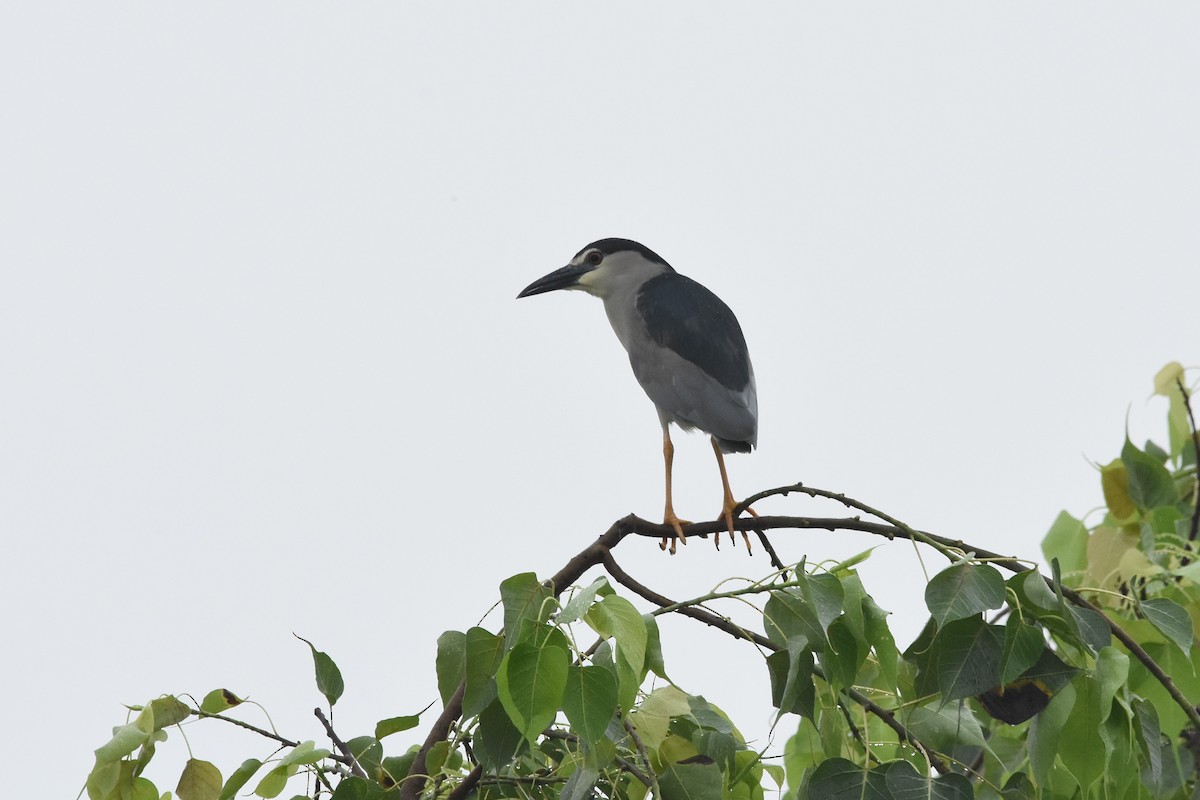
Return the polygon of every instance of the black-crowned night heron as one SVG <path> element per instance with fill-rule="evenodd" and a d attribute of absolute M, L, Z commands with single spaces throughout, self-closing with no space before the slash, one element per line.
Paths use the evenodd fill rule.
<path fill-rule="evenodd" d="M 662 427 L 666 499 L 663 523 L 674 528 L 679 540 L 686 541 L 681 526 L 688 523 L 675 514 L 672 501 L 673 448 L 668 427 L 672 422 L 685 430 L 699 429 L 709 434 L 718 463 L 724 494 L 720 519 L 724 519 L 733 539 L 733 510 L 737 505 L 730 488 L 722 453 L 752 451 L 757 441 L 757 400 L 754 374 L 741 326 L 728 306 L 704 286 L 676 272 L 665 260 L 645 246 L 627 239 L 607 238 L 588 244 L 573 257 L 569 264 L 531 283 L 517 298 L 563 289 L 581 290 L 600 298 L 616 335 L 628 353 L 634 375 L 656 407 Z"/>

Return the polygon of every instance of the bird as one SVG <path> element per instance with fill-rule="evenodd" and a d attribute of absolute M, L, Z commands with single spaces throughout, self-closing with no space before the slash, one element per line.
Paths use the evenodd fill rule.
<path fill-rule="evenodd" d="M 671 423 L 686 431 L 699 430 L 709 434 L 724 490 L 719 520 L 724 520 L 733 542 L 733 512 L 738 505 L 730 486 L 723 454 L 749 452 L 757 447 L 758 419 L 756 381 L 745 338 L 738 320 L 729 307 L 705 286 L 675 271 L 661 256 L 638 242 L 622 238 L 606 238 L 592 242 L 577 252 L 568 264 L 534 281 L 518 294 L 517 299 L 559 290 L 578 290 L 600 298 L 610 324 L 628 355 L 635 378 L 656 407 L 663 434 L 662 446 L 665 471 L 664 525 L 672 528 L 677 536 L 670 539 L 670 553 L 675 554 L 677 541 L 687 542 L 682 527 L 690 523 L 676 515 L 672 499 L 672 470 L 674 450 L 670 434 Z M 742 531 L 747 550 L 751 543 Z M 659 546 L 666 550 L 667 536 Z M 720 532 L 714 538 L 719 548 Z"/>

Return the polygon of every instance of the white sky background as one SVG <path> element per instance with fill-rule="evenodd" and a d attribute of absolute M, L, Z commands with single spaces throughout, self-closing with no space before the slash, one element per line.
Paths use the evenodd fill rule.
<path fill-rule="evenodd" d="M 334 721 L 345 738 L 370 731 L 377 718 L 415 712 L 433 700 L 436 635 L 475 624 L 512 573 L 551 574 L 621 515 L 662 512 L 659 425 L 595 299 L 562 293 L 515 301 L 517 291 L 601 236 L 636 237 L 720 295 L 739 315 L 753 354 L 760 394 L 760 451 L 728 461 L 737 493 L 800 481 L 850 494 L 923 528 L 1029 558 L 1060 508 L 1081 514 L 1101 503 L 1093 462 L 1116 456 L 1127 412 L 1134 440 L 1161 435 L 1163 405 L 1146 399 L 1164 362 L 1200 363 L 1194 308 L 1200 283 L 1200 8 L 1193 4 L 836 4 L 739 8 L 693 4 L 570 6 L 255 3 L 37 3 L 0 11 L 0 533 L 4 541 L 6 753 L 24 765 L 4 778 L 11 796 L 73 796 L 127 702 L 224 686 L 266 704 L 284 735 L 321 739 L 306 636 L 337 659 L 348 684 Z M 699 627 L 673 626 L 664 633 L 668 668 L 679 683 L 725 707 L 749 735 L 762 737 L 770 715 L 766 670 L 751 650 Z M 704 593 L 725 576 L 766 574 L 766 559 L 696 541 L 672 560 L 640 539 L 618 549 L 627 570 L 676 599 Z M 923 576 L 909 545 L 879 550 L 864 575 L 905 645 L 923 623 Z M 696 519 L 716 515 L 720 486 L 706 439 L 677 435 L 677 510 Z M 216 724 L 188 727 L 193 750 L 224 770 L 271 748 Z M 879 543 L 867 536 L 775 533 L 785 559 L 834 560 Z M 761 506 L 771 513 L 829 513 L 829 507 L 796 499 Z M 176 733 L 159 758 L 185 758 Z M 177 776 L 162 768 L 150 776 L 168 790 Z"/>

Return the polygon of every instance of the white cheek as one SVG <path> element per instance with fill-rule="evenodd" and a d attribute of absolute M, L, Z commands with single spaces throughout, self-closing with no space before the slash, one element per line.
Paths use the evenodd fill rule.
<path fill-rule="evenodd" d="M 591 294 L 599 294 L 607 285 L 608 267 L 602 264 L 601 266 L 581 276 L 578 282 L 578 288 Z"/>

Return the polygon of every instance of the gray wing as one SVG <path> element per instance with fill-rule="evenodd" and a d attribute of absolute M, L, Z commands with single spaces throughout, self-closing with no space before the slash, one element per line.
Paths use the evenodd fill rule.
<path fill-rule="evenodd" d="M 700 284 L 676 273 L 665 273 L 646 282 L 638 291 L 637 314 L 649 337 L 637 339 L 639 346 L 629 354 L 636 378 L 656 405 L 664 422 L 673 421 L 686 428 L 696 427 L 716 437 L 724 451 L 750 451 L 757 443 L 757 398 L 753 371 L 743 334 L 735 315 L 717 296 Z"/>
<path fill-rule="evenodd" d="M 673 351 L 650 342 L 629 355 L 635 376 L 646 393 L 655 404 L 664 423 L 675 422 L 686 429 L 697 428 L 717 438 L 725 452 L 749 452 L 757 443 L 757 404 L 756 387 L 752 369 L 748 367 L 747 384 L 740 390 L 731 390 Z"/>

